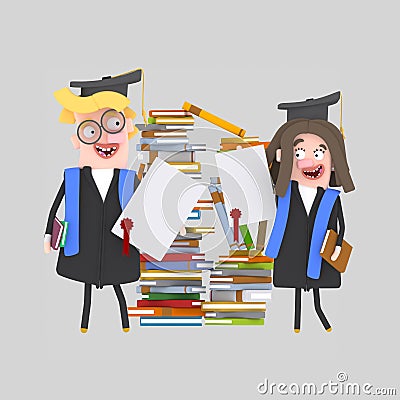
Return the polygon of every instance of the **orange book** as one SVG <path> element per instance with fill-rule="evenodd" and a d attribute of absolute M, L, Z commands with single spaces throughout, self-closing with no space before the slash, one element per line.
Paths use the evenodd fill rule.
<path fill-rule="evenodd" d="M 220 256 L 219 258 L 219 262 L 232 262 L 253 263 L 269 263 L 273 262 L 273 259 L 267 256 L 256 256 L 252 258 L 248 257 L 250 256 L 239 255 L 231 254 L 233 255 L 225 256 Z"/>

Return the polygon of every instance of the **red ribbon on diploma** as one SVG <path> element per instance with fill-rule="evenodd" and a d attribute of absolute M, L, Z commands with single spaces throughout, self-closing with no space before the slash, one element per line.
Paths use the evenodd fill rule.
<path fill-rule="evenodd" d="M 129 256 L 129 240 L 130 232 L 132 229 L 134 225 L 132 219 L 128 218 L 124 218 L 121 222 L 120 225 L 124 232 L 123 241 L 123 250 L 122 254 L 128 256 Z"/>
<path fill-rule="evenodd" d="M 230 215 L 233 219 L 234 225 L 233 227 L 234 239 L 235 242 L 238 242 L 239 238 L 239 220 L 242 214 L 240 210 L 237 208 L 235 208 L 231 210 Z"/>

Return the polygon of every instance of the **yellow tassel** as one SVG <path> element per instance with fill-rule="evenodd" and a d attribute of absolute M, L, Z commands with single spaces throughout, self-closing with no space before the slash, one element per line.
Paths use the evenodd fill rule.
<path fill-rule="evenodd" d="M 344 141 L 345 137 L 344 132 L 342 121 L 343 107 L 343 99 L 342 92 L 340 92 L 340 131 L 342 135 Z"/>
<path fill-rule="evenodd" d="M 131 70 L 122 74 L 116 75 L 113 77 L 125 75 L 135 71 L 140 70 L 141 72 L 142 89 L 141 98 L 142 111 L 142 115 L 144 122 L 145 126 L 147 126 L 147 116 L 144 105 L 144 84 L 145 86 L 144 77 L 144 72 L 143 68 L 136 68 L 138 69 Z"/>

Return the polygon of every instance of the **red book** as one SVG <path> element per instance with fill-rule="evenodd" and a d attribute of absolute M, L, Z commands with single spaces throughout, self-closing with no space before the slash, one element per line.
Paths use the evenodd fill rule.
<path fill-rule="evenodd" d="M 202 301 L 200 300 L 137 300 L 137 307 L 173 307 L 182 308 L 201 307 Z"/>
<path fill-rule="evenodd" d="M 190 254 L 184 253 L 179 253 L 177 254 L 171 253 L 165 255 L 161 261 L 157 260 L 147 254 L 141 254 L 140 257 L 140 261 L 162 262 L 165 261 L 165 262 L 172 261 L 188 261 L 205 260 L 205 254 L 203 253 Z"/>

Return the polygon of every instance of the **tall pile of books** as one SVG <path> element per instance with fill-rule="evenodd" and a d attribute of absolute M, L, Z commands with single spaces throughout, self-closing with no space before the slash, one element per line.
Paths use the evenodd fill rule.
<path fill-rule="evenodd" d="M 200 199 L 188 219 L 184 232 L 179 233 L 161 261 L 156 260 L 147 254 L 140 254 L 140 281 L 136 291 L 141 295 L 136 307 L 128 307 L 128 316 L 133 317 L 140 317 L 140 326 L 202 326 L 204 313 L 201 309 L 201 305 L 206 297 L 206 288 L 203 283 L 203 271 L 213 268 L 214 261 L 206 261 L 205 254 L 201 253 L 200 244 L 204 234 L 215 232 L 213 227 L 201 226 L 202 213 L 208 211 L 214 211 L 212 199 Z M 150 167 L 155 158 L 159 157 L 182 172 L 195 179 L 201 178 L 201 163 L 195 161 L 196 152 L 206 150 L 206 144 L 190 144 L 187 135 L 187 131 L 193 129 L 193 117 L 185 110 L 151 110 L 148 126 L 138 125 L 143 134 L 137 149 L 143 152 L 148 152 L 148 162 L 144 168 L 143 176 Z"/>
<path fill-rule="evenodd" d="M 229 256 L 220 256 L 218 266 L 211 271 L 210 284 L 210 300 L 202 303 L 201 308 L 205 315 L 205 325 L 263 325 L 265 320 L 266 302 L 271 300 L 273 260 L 263 255 L 266 229 L 266 221 L 259 221 L 257 237 L 258 242 L 254 243 L 247 225 L 240 225 L 239 220 L 241 213 L 239 209 L 233 209 L 228 213 L 225 206 L 223 190 L 219 177 L 210 177 L 209 190 L 214 203 L 214 207 L 222 225 L 229 248 Z M 192 104 L 185 102 L 182 108 L 226 130 L 231 133 L 230 137 L 221 139 L 220 146 L 220 152 L 243 149 L 249 147 L 262 145 L 266 149 L 270 142 L 261 142 L 258 136 L 245 136 L 246 131 Z M 230 223 L 230 218 L 234 218 L 233 229 Z"/>
<path fill-rule="evenodd" d="M 205 325 L 264 325 L 265 314 L 266 310 L 266 304 L 271 298 L 273 260 L 263 255 L 258 255 L 251 257 L 249 251 L 231 251 L 229 256 L 220 256 L 218 265 L 211 271 L 210 284 L 210 301 L 202 304 L 201 308 L 205 315 Z"/>
<path fill-rule="evenodd" d="M 183 110 L 159 110 L 154 109 L 149 111 L 148 125 L 140 124 L 136 125 L 141 131 L 141 137 L 140 142 L 137 146 L 137 150 L 148 154 L 147 161 L 143 166 L 143 176 L 150 167 L 154 160 L 158 157 L 192 178 L 197 179 L 201 178 L 201 164 L 196 161 L 196 151 L 206 151 L 206 144 L 190 144 L 186 133 L 194 129 L 194 118 L 190 112 Z"/>

